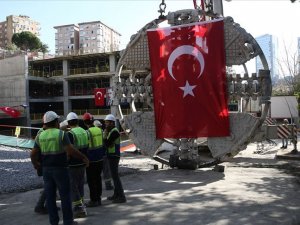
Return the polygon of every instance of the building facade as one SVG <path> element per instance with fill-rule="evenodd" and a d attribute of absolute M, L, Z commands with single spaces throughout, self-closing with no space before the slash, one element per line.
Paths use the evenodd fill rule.
<path fill-rule="evenodd" d="M 117 62 L 120 56 L 118 50 L 117 52 L 105 53 L 87 54 L 75 56 L 67 56 L 38 60 L 29 60 L 26 54 L 9 57 L 0 60 L 0 77 L 1 81 L 0 86 L 0 106 L 15 107 L 23 113 L 20 118 L 12 118 L 0 110 L 0 124 L 8 124 L 27 127 L 31 127 L 31 132 L 35 132 L 39 129 L 32 129 L 32 127 L 42 128 L 42 120 L 43 114 L 47 111 L 52 110 L 60 114 L 62 121 L 68 113 L 72 111 L 78 114 L 80 119 L 85 112 L 89 112 L 93 114 L 95 119 L 103 120 L 111 111 L 108 94 L 105 98 L 106 105 L 100 106 L 96 106 L 95 101 L 94 88 L 105 88 L 107 93 L 111 89 L 112 79 L 115 73 Z M 22 105 L 28 105 L 26 109 L 17 106 Z M 130 106 L 125 105 L 125 112 Z M 127 76 L 129 72 L 124 71 Z"/>
<path fill-rule="evenodd" d="M 55 54 L 58 56 L 85 54 L 100 53 L 106 53 L 110 52 L 119 51 L 120 45 L 120 34 L 114 30 L 104 24 L 100 21 L 94 21 L 92 22 L 86 22 L 82 23 L 59 26 L 54 27 L 57 31 L 55 35 Z"/>
<path fill-rule="evenodd" d="M 119 50 L 120 42 L 120 34 L 107 26 L 100 21 L 94 21 L 92 22 L 79 23 L 80 34 L 80 38 L 79 42 L 80 46 L 80 51 L 84 52 L 83 53 L 83 54 L 90 53 L 98 53 L 118 51 Z"/>
<path fill-rule="evenodd" d="M 276 37 L 272 35 L 268 34 L 266 34 L 255 38 L 257 42 L 260 46 L 265 56 L 270 70 L 272 82 L 276 82 L 279 78 L 279 74 L 277 64 L 278 56 L 277 58 L 278 41 Z M 259 70 L 264 68 L 263 67 L 262 63 L 259 57 L 257 57 L 256 60 L 256 72 L 258 73 Z"/>
<path fill-rule="evenodd" d="M 59 56 L 66 55 L 75 54 L 78 52 L 79 42 L 79 28 L 77 24 L 72 24 L 68 25 L 65 25 L 53 27 L 56 29 L 55 38 L 55 55 Z"/>
<path fill-rule="evenodd" d="M 18 33 L 20 33 L 24 31 L 28 31 L 38 36 L 40 35 L 39 30 L 40 32 L 40 26 L 39 22 L 33 20 L 28 16 L 24 15 L 14 16 L 16 15 L 11 15 L 6 17 L 6 21 L 0 22 L 0 48 L 5 48 L 9 47 L 12 43 L 12 38 L 13 34 Z"/>

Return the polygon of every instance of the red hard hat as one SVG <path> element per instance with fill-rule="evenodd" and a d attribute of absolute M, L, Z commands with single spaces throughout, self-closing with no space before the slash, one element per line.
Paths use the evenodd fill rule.
<path fill-rule="evenodd" d="M 89 113 L 85 113 L 83 116 L 83 120 L 93 120 L 93 116 Z"/>

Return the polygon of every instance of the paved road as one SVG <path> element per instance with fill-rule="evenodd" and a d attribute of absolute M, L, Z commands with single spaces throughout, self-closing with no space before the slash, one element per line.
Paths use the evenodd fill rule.
<path fill-rule="evenodd" d="M 223 163 L 225 167 L 225 173 L 215 172 L 210 168 L 201 169 L 194 171 L 181 170 L 166 168 L 158 170 L 151 170 L 155 162 L 142 156 L 127 156 L 122 158 L 122 179 L 128 201 L 124 204 L 112 204 L 104 199 L 112 193 L 104 190 L 103 197 L 103 206 L 95 208 L 88 209 L 89 217 L 82 219 L 76 219 L 80 224 L 131 225 L 162 224 L 169 225 L 200 224 L 223 225 L 239 225 L 300 224 L 300 178 L 294 175 L 300 171 L 300 161 L 279 161 L 274 158 L 279 146 L 275 147 L 268 146 L 263 154 L 253 154 L 257 145 L 251 144 L 247 149 L 239 154 L 232 161 Z M 48 224 L 48 216 L 38 215 L 32 211 L 40 189 L 26 192 L 14 194 L 0 194 L 0 225 L 43 225 Z M 88 190 L 86 186 L 86 198 L 88 198 Z"/>

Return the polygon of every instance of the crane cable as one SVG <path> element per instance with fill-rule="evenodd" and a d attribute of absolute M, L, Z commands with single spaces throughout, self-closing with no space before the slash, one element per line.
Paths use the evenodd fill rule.
<path fill-rule="evenodd" d="M 197 5 L 197 0 L 193 0 L 193 4 L 195 9 L 201 9 L 203 13 L 203 15 L 201 17 L 201 21 L 205 21 L 205 4 L 204 0 L 201 0 L 201 7 Z"/>

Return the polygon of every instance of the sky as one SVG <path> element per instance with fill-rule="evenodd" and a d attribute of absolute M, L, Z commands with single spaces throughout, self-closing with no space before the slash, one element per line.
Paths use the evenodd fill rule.
<path fill-rule="evenodd" d="M 42 42 L 48 44 L 51 53 L 54 53 L 55 39 L 55 31 L 54 26 L 94 21 L 100 21 L 112 28 L 121 34 L 121 49 L 125 48 L 131 37 L 134 34 L 146 24 L 159 16 L 158 9 L 162 0 L 64 0 L 30 0 L 0 0 L 0 21 L 4 21 L 8 15 L 26 15 L 39 22 L 41 27 L 41 34 L 40 38 Z M 300 30 L 298 25 L 300 20 L 300 2 L 292 3 L 289 0 L 232 0 L 229 2 L 223 1 L 224 16 L 232 16 L 235 22 L 240 24 L 244 29 L 254 37 L 266 34 L 278 36 L 279 43 L 282 47 L 284 43 L 295 51 L 297 37 L 300 37 Z M 165 0 L 166 8 L 166 13 L 183 9 L 190 9 L 194 7 L 192 0 Z M 201 0 L 197 0 L 198 5 Z"/>

